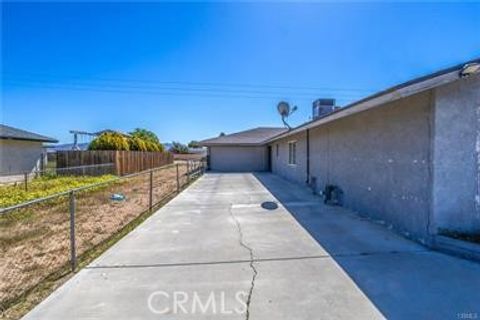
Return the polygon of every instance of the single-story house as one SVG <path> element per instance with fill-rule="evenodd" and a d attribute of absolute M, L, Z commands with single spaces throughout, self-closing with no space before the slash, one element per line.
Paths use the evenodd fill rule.
<path fill-rule="evenodd" d="M 249 170 L 254 171 L 270 171 L 288 179 L 310 187 L 320 194 L 328 185 L 340 190 L 342 205 L 370 218 L 383 221 L 404 234 L 423 243 L 429 243 L 433 235 L 444 232 L 480 233 L 480 58 L 398 85 L 338 109 L 332 108 L 331 112 L 317 116 L 314 111 L 314 119 L 290 130 L 282 131 L 272 137 L 253 141 L 254 147 L 250 146 L 248 135 L 256 129 L 202 141 L 202 145 L 209 147 L 210 169 L 225 171 Z"/>
<path fill-rule="evenodd" d="M 56 139 L 48 137 L 27 131 L 1 124 L 0 125 L 0 172 L 2 175 L 15 174 L 19 174 L 27 172 L 31 172 L 37 169 L 41 168 L 45 155 L 45 151 L 43 143 L 58 143 Z"/>

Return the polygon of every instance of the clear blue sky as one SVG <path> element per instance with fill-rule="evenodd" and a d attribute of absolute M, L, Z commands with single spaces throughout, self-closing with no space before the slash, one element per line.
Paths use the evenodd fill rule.
<path fill-rule="evenodd" d="M 162 141 L 201 139 L 257 126 L 281 126 L 275 107 L 281 98 L 299 106 L 299 111 L 290 118 L 293 125 L 307 121 L 311 113 L 311 102 L 318 97 L 334 97 L 342 105 L 400 82 L 480 56 L 480 4 L 470 3 L 338 4 L 208 3 L 146 4 L 118 3 L 86 3 L 66 4 L 53 3 L 2 3 L 2 96 L 1 117 L 3 123 L 55 137 L 66 143 L 71 142 L 70 129 L 93 131 L 108 128 L 128 131 L 136 127 L 145 127 L 157 133 Z"/>

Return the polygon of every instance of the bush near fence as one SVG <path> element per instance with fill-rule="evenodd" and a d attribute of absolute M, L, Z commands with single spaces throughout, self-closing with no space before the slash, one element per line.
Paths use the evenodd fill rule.
<path fill-rule="evenodd" d="M 95 165 L 109 163 L 114 163 L 114 174 L 121 176 L 151 169 L 173 163 L 173 154 L 166 152 L 154 152 L 132 151 L 121 151 L 107 150 L 103 151 L 95 150 L 91 151 L 58 151 L 56 161 L 57 169 L 90 165 Z M 80 176 L 83 173 L 79 172 Z"/>
<path fill-rule="evenodd" d="M 22 203 L 39 198 L 41 198 L 63 192 L 71 189 L 111 180 L 119 178 L 115 176 L 106 174 L 108 175 L 90 176 L 58 176 L 44 175 L 30 180 L 26 179 L 24 183 L 18 184 L 0 185 L 0 208 L 7 207 Z"/>
<path fill-rule="evenodd" d="M 170 165 L 123 177 L 112 181 L 81 188 L 42 200 L 38 199 L 30 203 L 0 210 L 0 251 L 2 258 L 0 262 L 0 314 L 12 306 L 54 274 L 60 273 L 67 275 L 75 270 L 78 264 L 89 258 L 90 253 L 123 231 L 141 217 L 152 212 L 155 206 L 179 191 L 196 177 L 204 172 L 205 164 L 203 161 Z M 111 194 L 121 194 L 125 196 L 125 201 L 112 201 Z"/>

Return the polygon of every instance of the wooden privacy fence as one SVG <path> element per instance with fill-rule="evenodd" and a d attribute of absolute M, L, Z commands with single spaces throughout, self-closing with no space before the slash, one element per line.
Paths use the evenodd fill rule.
<path fill-rule="evenodd" d="M 56 163 L 57 169 L 64 168 L 99 165 L 112 164 L 113 169 L 111 173 L 121 176 L 146 170 L 162 166 L 173 163 L 173 157 L 171 153 L 165 152 L 122 151 L 116 151 L 112 150 L 100 151 L 94 150 L 96 151 L 57 151 L 57 161 Z"/>

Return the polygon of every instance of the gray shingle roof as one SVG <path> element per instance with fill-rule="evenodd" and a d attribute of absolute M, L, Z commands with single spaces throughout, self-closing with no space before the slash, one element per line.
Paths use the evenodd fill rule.
<path fill-rule="evenodd" d="M 203 146 L 228 145 L 261 145 L 270 139 L 277 135 L 287 131 L 288 129 L 284 128 L 272 127 L 260 127 L 256 128 L 231 134 L 214 138 L 204 140 L 199 142 Z"/>
<path fill-rule="evenodd" d="M 0 139 L 24 140 L 29 141 L 49 142 L 54 143 L 59 142 L 56 139 L 41 135 L 23 130 L 16 128 L 0 124 Z"/>

